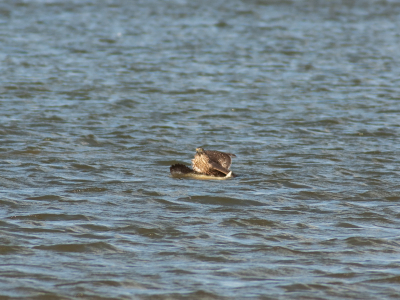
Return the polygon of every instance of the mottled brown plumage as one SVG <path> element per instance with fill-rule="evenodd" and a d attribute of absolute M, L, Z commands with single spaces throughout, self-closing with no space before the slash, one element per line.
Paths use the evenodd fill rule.
<path fill-rule="evenodd" d="M 194 171 L 202 174 L 221 177 L 219 176 L 233 175 L 229 169 L 231 165 L 231 157 L 237 157 L 233 154 L 210 150 L 205 150 L 202 148 L 197 148 L 195 156 L 192 162 L 192 166 Z"/>

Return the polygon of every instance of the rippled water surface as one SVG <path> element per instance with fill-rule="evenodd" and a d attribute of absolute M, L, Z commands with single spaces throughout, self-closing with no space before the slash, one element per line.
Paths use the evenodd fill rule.
<path fill-rule="evenodd" d="M 5 298 L 56 299 L 398 299 L 400 278 L 400 181 L 399 176 L 400 96 L 400 6 L 398 1 L 240 0 L 183 1 L 5 0 L 0 6 L 0 242 L 0 295 Z M 237 154 L 231 169 L 241 177 L 221 181 L 178 179 L 169 177 L 169 165 L 176 163 L 189 164 L 198 146 Z"/>

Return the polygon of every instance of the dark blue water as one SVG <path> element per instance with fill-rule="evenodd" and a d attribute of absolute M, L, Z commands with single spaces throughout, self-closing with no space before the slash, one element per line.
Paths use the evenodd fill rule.
<path fill-rule="evenodd" d="M 400 298 L 399 237 L 400 165 L 400 92 L 399 83 L 400 5 L 395 1 L 184 1 L 17 1 L 5 0 L 0 7 L 0 295 L 5 299 L 394 299 Z M 241 177 L 220 181 L 170 178 L 169 166 L 176 163 L 190 164 L 196 147 L 236 153 L 231 169 Z"/>

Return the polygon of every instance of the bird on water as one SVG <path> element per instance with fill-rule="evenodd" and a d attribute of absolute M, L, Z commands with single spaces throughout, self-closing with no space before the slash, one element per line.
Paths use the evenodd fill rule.
<path fill-rule="evenodd" d="M 222 152 L 213 150 L 205 150 L 200 147 L 196 148 L 196 152 L 194 157 L 192 160 L 192 166 L 193 170 L 186 166 L 182 164 L 176 164 L 171 166 L 170 169 L 171 174 L 196 175 L 205 175 L 213 177 L 227 177 L 227 178 L 236 176 L 230 169 L 232 158 L 237 156 L 235 154 Z"/>
<path fill-rule="evenodd" d="M 212 150 L 205 150 L 200 147 L 196 149 L 196 153 L 194 158 L 192 161 L 192 166 L 194 171 L 204 174 L 214 176 L 220 176 L 222 172 L 226 176 L 233 171 L 229 170 L 232 161 L 230 157 L 236 157 L 236 155 L 230 153 L 226 153 Z"/>

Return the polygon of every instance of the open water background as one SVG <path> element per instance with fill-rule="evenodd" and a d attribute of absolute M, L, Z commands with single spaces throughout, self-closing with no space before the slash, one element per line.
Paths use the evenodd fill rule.
<path fill-rule="evenodd" d="M 400 3 L 388 0 L 297 0 L 130 1 L 60 0 L 2 0 L 0 8 L 0 299 L 398 299 L 400 295 L 400 145 Z M 169 166 L 174 163 L 189 163 L 198 146 L 237 154 L 231 169 L 242 176 L 224 181 L 179 180 L 169 177 Z"/>

